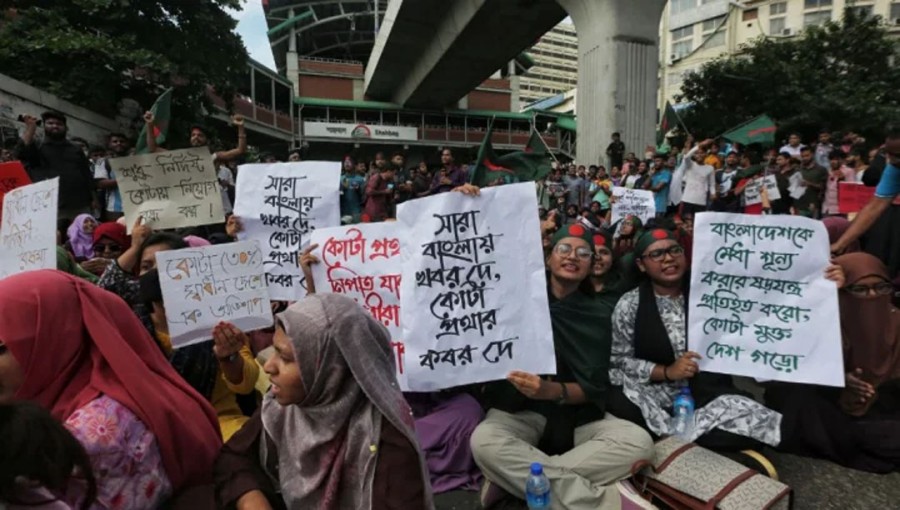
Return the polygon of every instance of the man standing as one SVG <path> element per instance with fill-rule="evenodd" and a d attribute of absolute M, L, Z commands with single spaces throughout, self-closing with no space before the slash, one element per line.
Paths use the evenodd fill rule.
<path fill-rule="evenodd" d="M 846 154 L 841 150 L 836 148 L 829 155 L 829 162 L 830 170 L 827 178 L 822 206 L 822 216 L 831 216 L 840 215 L 839 204 L 838 200 L 839 186 L 840 182 L 855 182 L 856 178 L 856 174 L 855 170 L 845 165 Z"/>
<path fill-rule="evenodd" d="M 433 178 L 431 187 L 430 194 L 437 194 L 451 191 L 456 188 L 466 183 L 467 176 L 461 168 L 455 165 L 454 159 L 452 152 L 448 147 L 442 150 L 441 159 L 442 168 L 436 172 Z"/>
<path fill-rule="evenodd" d="M 583 206 L 587 192 L 587 184 L 581 175 L 579 175 L 576 166 L 573 164 L 568 166 L 568 172 L 564 179 L 567 190 L 567 194 L 566 207 L 574 205 L 580 210 Z M 583 165 L 581 168 L 583 174 Z"/>
<path fill-rule="evenodd" d="M 828 167 L 829 165 L 830 155 L 834 149 L 834 147 L 831 142 L 831 133 L 826 130 L 822 130 L 819 135 L 819 139 L 815 149 L 815 159 L 817 164 L 823 167 Z"/>
<path fill-rule="evenodd" d="M 34 138 L 38 122 L 37 118 L 26 114 L 23 119 L 26 126 L 17 150 L 19 157 L 33 182 L 59 177 L 58 219 L 72 220 L 79 214 L 90 213 L 99 208 L 93 176 L 88 158 L 80 146 L 67 140 L 67 121 L 65 115 L 59 112 L 49 111 L 41 115 L 44 126 L 44 137 L 41 143 L 36 143 Z"/>
<path fill-rule="evenodd" d="M 806 146 L 800 143 L 801 139 L 799 133 L 790 133 L 788 140 L 788 144 L 783 146 L 779 151 L 779 153 L 786 152 L 792 157 L 799 157 L 802 149 L 806 148 Z"/>
<path fill-rule="evenodd" d="M 650 178 L 648 181 L 648 189 L 654 193 L 655 208 L 657 217 L 664 217 L 667 210 L 669 195 L 669 188 L 672 178 L 672 173 L 671 169 L 667 167 L 667 154 L 656 154 L 654 158 L 654 165 L 650 172 Z"/>
<path fill-rule="evenodd" d="M 739 212 L 739 202 L 738 198 L 733 192 L 734 185 L 737 183 L 737 176 L 740 169 L 738 155 L 736 152 L 732 151 L 726 156 L 724 167 L 720 170 L 716 171 L 717 199 L 713 205 L 714 210 L 720 212 Z"/>
<path fill-rule="evenodd" d="M 343 223 L 358 223 L 360 220 L 364 198 L 363 194 L 367 183 L 365 175 L 366 171 L 366 163 L 361 161 L 356 163 L 355 167 L 351 164 L 342 177 L 341 184 L 340 209 Z"/>
<path fill-rule="evenodd" d="M 395 173 L 395 169 L 392 163 L 385 162 L 378 172 L 368 178 L 365 192 L 366 196 L 363 216 L 365 221 L 376 222 L 383 221 L 388 218 L 389 211 L 393 196 L 393 185 Z"/>
<path fill-rule="evenodd" d="M 808 147 L 803 147 L 800 153 L 801 165 L 800 174 L 801 172 L 802 186 L 806 188 L 802 195 L 794 201 L 794 206 L 796 214 L 813 218 L 819 218 L 820 207 L 828 174 L 827 170 L 816 163 L 812 149 Z"/>
<path fill-rule="evenodd" d="M 102 217 L 103 221 L 115 221 L 124 214 L 122 204 L 121 197 L 115 175 L 107 158 L 98 158 L 94 165 L 93 175 L 98 189 L 105 193 L 105 202 Z M 107 150 L 110 158 L 128 156 L 130 147 L 127 137 L 120 133 L 111 133 L 107 138 Z"/>
<path fill-rule="evenodd" d="M 612 134 L 612 141 L 608 146 L 606 150 L 606 154 L 608 158 L 608 165 L 610 168 L 615 167 L 622 168 L 625 150 L 625 146 L 620 137 L 620 133 L 617 132 Z"/>
<path fill-rule="evenodd" d="M 681 199 L 682 204 L 681 213 L 683 217 L 692 217 L 696 213 L 705 211 L 709 202 L 716 200 L 716 184 L 714 170 L 712 166 L 704 164 L 707 153 L 707 148 L 713 143 L 713 139 L 706 139 L 688 152 L 683 161 L 683 175 L 684 189 Z"/>

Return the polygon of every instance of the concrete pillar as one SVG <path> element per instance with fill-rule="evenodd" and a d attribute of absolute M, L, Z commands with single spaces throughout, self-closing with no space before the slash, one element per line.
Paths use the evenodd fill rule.
<path fill-rule="evenodd" d="M 577 105 L 577 161 L 582 164 L 607 163 L 605 149 L 613 132 L 620 132 L 627 151 L 642 154 L 645 146 L 655 142 L 656 100 L 658 85 L 658 31 L 665 0 L 557 0 L 572 18 L 577 33 L 579 50 Z"/>
<path fill-rule="evenodd" d="M 297 36 L 295 26 L 290 27 L 290 34 L 287 54 L 286 55 L 286 62 L 285 73 L 288 79 L 292 84 L 295 97 L 300 96 L 299 83 L 299 65 L 297 49 Z M 289 18 L 294 18 L 294 11 L 292 8 L 289 12 Z"/>

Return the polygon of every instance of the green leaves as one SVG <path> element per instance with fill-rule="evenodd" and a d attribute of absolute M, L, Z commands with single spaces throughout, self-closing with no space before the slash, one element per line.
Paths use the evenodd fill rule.
<path fill-rule="evenodd" d="M 878 134 L 885 124 L 896 118 L 900 112 L 900 94 L 896 85 L 900 76 L 900 68 L 889 66 L 895 48 L 879 18 L 863 18 L 847 10 L 841 22 L 831 22 L 821 27 L 809 27 L 799 39 L 785 41 L 760 38 L 745 46 L 741 55 L 714 61 L 686 77 L 678 100 L 692 102 L 695 106 L 685 114 L 685 122 L 693 130 L 709 136 L 715 136 L 732 126 L 759 115 L 768 114 L 777 121 L 782 135 L 796 130 L 811 137 L 822 127 L 837 131 L 851 130 L 871 135 Z"/>

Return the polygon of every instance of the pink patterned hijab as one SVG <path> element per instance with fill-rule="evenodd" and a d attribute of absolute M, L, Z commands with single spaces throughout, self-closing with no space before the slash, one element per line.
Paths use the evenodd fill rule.
<path fill-rule="evenodd" d="M 383 418 L 404 435 L 419 452 L 419 463 L 426 489 L 424 508 L 433 508 L 426 466 L 414 432 L 412 414 L 398 386 L 388 331 L 350 298 L 332 294 L 308 296 L 277 316 L 291 342 L 307 394 L 302 404 L 282 406 L 268 393 L 262 405 L 262 419 L 267 442 L 273 443 L 278 453 L 278 485 L 287 508 L 313 508 L 322 510 L 367 509 L 372 508 L 372 491 Z M 269 450 L 263 443 L 263 455 Z"/>

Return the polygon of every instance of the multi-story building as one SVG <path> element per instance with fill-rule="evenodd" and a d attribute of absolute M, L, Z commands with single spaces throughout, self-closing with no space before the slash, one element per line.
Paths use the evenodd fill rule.
<path fill-rule="evenodd" d="M 559 24 L 550 31 L 543 35 L 539 41 L 527 51 L 534 64 L 523 74 L 517 77 L 520 104 L 522 108 L 537 101 L 559 94 L 565 93 L 577 87 L 578 71 L 578 43 L 574 25 L 568 20 Z"/>
<path fill-rule="evenodd" d="M 661 65 L 659 103 L 660 108 L 680 93 L 683 77 L 689 72 L 698 70 L 703 64 L 721 56 L 739 54 L 741 46 L 761 36 L 777 39 L 788 39 L 799 36 L 806 27 L 838 19 L 848 6 L 867 14 L 881 16 L 892 32 L 900 36 L 900 0 L 670 0 L 663 15 L 660 32 Z"/>

